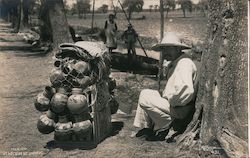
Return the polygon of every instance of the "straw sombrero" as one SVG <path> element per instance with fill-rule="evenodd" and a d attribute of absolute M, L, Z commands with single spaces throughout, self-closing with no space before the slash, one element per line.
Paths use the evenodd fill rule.
<path fill-rule="evenodd" d="M 153 50 L 158 51 L 162 50 L 164 47 L 173 46 L 180 47 L 183 51 L 184 49 L 188 49 L 192 48 L 187 45 L 181 42 L 181 41 L 177 36 L 175 33 L 169 32 L 165 34 L 163 39 L 162 39 L 161 43 L 155 44 L 152 48 Z"/>

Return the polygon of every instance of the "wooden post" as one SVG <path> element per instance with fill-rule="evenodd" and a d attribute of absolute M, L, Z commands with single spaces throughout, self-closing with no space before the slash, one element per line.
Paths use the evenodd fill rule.
<path fill-rule="evenodd" d="M 95 0 L 93 0 L 93 5 L 92 12 L 92 16 L 91 29 L 91 34 L 93 34 L 93 26 L 94 20 L 95 6 Z"/>
<path fill-rule="evenodd" d="M 161 19 L 160 23 L 161 23 L 160 27 L 161 25 L 160 30 L 160 42 L 163 38 L 164 34 L 164 15 L 163 4 L 163 0 L 160 0 L 160 13 Z M 162 59 L 163 61 L 162 56 L 162 52 L 160 52 L 159 66 L 158 77 L 158 90 L 160 93 L 160 86 L 161 78 L 160 80 L 162 70 L 162 66 L 163 62 Z"/>

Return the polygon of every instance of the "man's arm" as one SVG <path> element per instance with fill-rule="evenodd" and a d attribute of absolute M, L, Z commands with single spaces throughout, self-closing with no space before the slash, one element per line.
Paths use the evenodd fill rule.
<path fill-rule="evenodd" d="M 193 99 L 194 95 L 194 83 L 193 85 L 194 80 L 194 76 L 196 76 L 197 71 L 196 67 L 192 61 L 190 60 L 192 59 L 185 58 L 183 59 L 182 59 L 178 62 L 176 67 L 172 75 L 169 79 L 163 92 L 163 97 L 168 99 L 169 102 L 171 106 L 184 106 L 190 102 Z"/>

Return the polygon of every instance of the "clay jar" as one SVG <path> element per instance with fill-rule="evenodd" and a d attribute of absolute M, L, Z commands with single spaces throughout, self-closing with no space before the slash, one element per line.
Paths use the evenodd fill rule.
<path fill-rule="evenodd" d="M 72 136 L 73 131 L 72 130 L 72 123 L 69 119 L 67 114 L 63 114 L 65 115 L 58 116 L 59 119 L 55 126 L 55 131 L 54 136 L 55 140 L 60 141 L 70 141 Z"/>
<path fill-rule="evenodd" d="M 86 73 L 90 71 L 90 68 L 89 63 L 83 61 L 79 61 L 75 63 L 73 67 L 74 71 L 75 69 L 78 74 L 82 74 Z"/>
<path fill-rule="evenodd" d="M 60 68 L 54 68 L 51 72 L 50 77 L 50 81 L 54 87 L 58 87 L 63 83 L 61 82 L 65 81 L 66 75 L 62 72 Z"/>
<path fill-rule="evenodd" d="M 54 120 L 50 119 L 46 114 L 44 115 L 42 115 L 39 119 L 37 123 L 37 127 L 40 133 L 44 134 L 48 134 L 54 131 L 55 129 L 55 124 Z"/>
<path fill-rule="evenodd" d="M 46 86 L 44 91 L 41 93 L 39 93 L 35 100 L 35 104 L 34 102 L 35 108 L 39 111 L 44 112 L 48 110 L 50 106 L 50 101 L 52 97 L 55 92 L 54 88 L 50 87 L 51 86 Z"/>
<path fill-rule="evenodd" d="M 71 114 L 75 115 L 80 114 L 84 112 L 88 112 L 88 106 L 87 99 L 85 95 L 84 96 L 81 88 L 73 88 L 72 90 L 72 94 L 68 99 L 67 104 L 69 111 L 70 109 Z"/>
<path fill-rule="evenodd" d="M 84 89 L 91 85 L 92 83 L 93 85 L 93 79 L 88 76 L 84 76 L 80 79 L 81 78 L 76 79 L 76 80 L 80 86 L 80 87 Z"/>
<path fill-rule="evenodd" d="M 52 97 L 51 102 L 51 107 L 52 111 L 56 113 L 57 114 L 59 114 L 63 112 L 67 106 L 68 97 L 67 94 L 66 90 L 63 88 L 58 88 L 57 93 L 54 93 L 56 94 Z"/>

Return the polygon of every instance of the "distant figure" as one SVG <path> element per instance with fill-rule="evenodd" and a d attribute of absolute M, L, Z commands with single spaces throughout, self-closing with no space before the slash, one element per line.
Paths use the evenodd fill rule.
<path fill-rule="evenodd" d="M 106 46 L 109 50 L 110 54 L 112 51 L 112 50 L 117 48 L 117 42 L 116 35 L 117 29 L 118 29 L 116 24 L 114 20 L 115 16 L 113 14 L 109 14 L 109 20 L 107 20 L 105 21 L 105 25 L 104 30 L 105 28 L 106 42 Z"/>
<path fill-rule="evenodd" d="M 125 31 L 122 35 L 122 39 L 124 39 L 126 44 L 128 55 L 128 60 L 131 61 L 134 59 L 135 59 L 136 55 L 136 53 L 135 44 L 138 37 L 138 35 L 134 29 L 133 28 L 131 24 L 129 24 L 128 27 L 127 31 L 126 29 Z M 132 54 L 131 52 L 132 50 Z"/>

